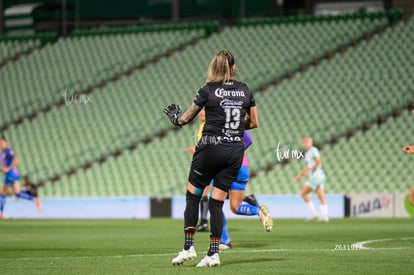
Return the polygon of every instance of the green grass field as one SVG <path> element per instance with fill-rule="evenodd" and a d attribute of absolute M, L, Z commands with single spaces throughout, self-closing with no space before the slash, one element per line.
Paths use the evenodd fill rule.
<path fill-rule="evenodd" d="M 182 220 L 153 219 L 149 220 L 0 220 L 0 274 L 212 274 L 305 274 L 414 274 L 414 219 L 344 219 L 332 220 L 328 223 L 310 222 L 299 220 L 276 220 L 274 230 L 269 233 L 265 232 L 258 220 L 229 220 L 228 224 L 234 248 L 220 253 L 221 266 L 216 268 L 195 268 L 196 264 L 204 255 L 208 247 L 208 233 L 197 233 L 196 240 L 197 260 L 188 262 L 181 266 L 171 266 L 171 260 L 183 246 Z M 368 249 L 355 249 L 351 245 L 355 243 L 370 240 L 382 240 L 364 244 Z"/>

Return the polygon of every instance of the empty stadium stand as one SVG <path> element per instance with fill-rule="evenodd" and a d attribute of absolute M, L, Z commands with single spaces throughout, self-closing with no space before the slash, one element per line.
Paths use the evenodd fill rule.
<path fill-rule="evenodd" d="M 49 44 L 14 62 L 8 63 L 0 69 L 0 80 L 6 91 L 1 102 L 2 122 L 9 122 L 60 101 L 62 104 L 7 128 L 5 132 L 22 161 L 21 170 L 29 174 L 35 182 L 43 181 L 42 195 L 59 197 L 74 196 L 162 195 L 183 194 L 191 156 L 184 149 L 193 144 L 196 124 L 175 131 L 161 112 L 162 108 L 170 103 L 189 104 L 203 81 L 208 62 L 217 49 L 229 49 L 234 53 L 238 67 L 238 77 L 254 90 L 262 89 L 255 96 L 258 104 L 261 123 L 260 129 L 251 131 L 255 144 L 247 152 L 254 175 L 248 190 L 260 194 L 278 193 L 289 194 L 299 191 L 292 179 L 303 163 L 291 160 L 288 165 L 279 165 L 275 152 L 277 144 L 300 149 L 302 136 L 312 135 L 318 143 L 327 144 L 334 137 L 338 137 L 338 143 L 323 147 L 324 168 L 329 176 L 327 192 L 363 192 L 375 185 L 378 190 L 405 189 L 410 183 L 406 176 L 381 172 L 395 167 L 387 163 L 386 154 L 370 159 L 373 147 L 365 146 L 381 136 L 375 148 L 377 153 L 388 142 L 397 144 L 393 150 L 402 157 L 392 159 L 398 164 L 404 157 L 401 151 L 403 140 L 410 141 L 412 130 L 394 131 L 396 126 L 401 127 L 411 119 L 406 109 L 414 99 L 413 80 L 413 19 L 390 27 L 390 14 L 378 14 L 374 16 L 363 16 L 316 19 L 312 17 L 283 22 L 263 22 L 251 20 L 206 36 L 205 28 L 149 31 L 134 33 L 119 31 L 102 31 L 91 34 L 79 32 L 72 37 Z M 87 104 L 68 104 L 63 100 L 65 91 L 71 93 L 86 91 L 91 101 Z M 367 165 L 354 165 L 353 158 L 361 159 Z M 399 171 L 407 168 L 406 164 L 399 164 L 394 170 Z M 386 122 L 378 126 L 373 126 L 381 116 Z M 109 79 L 112 80 L 101 87 L 96 84 Z M 151 59 L 155 59 L 144 67 L 138 66 Z M 299 69 L 305 64 L 312 64 L 305 70 Z M 284 80 L 269 86 L 277 78 Z M 356 136 L 345 137 L 351 130 Z M 402 111 L 401 117 L 391 116 Z M 291 77 L 285 74 L 297 70 Z M 329 59 L 323 59 L 327 54 L 332 55 Z M 393 138 L 394 132 L 400 136 Z"/>

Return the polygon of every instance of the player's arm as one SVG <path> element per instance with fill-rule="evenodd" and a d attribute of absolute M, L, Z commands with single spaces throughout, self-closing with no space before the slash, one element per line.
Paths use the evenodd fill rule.
<path fill-rule="evenodd" d="M 299 173 L 295 178 L 295 182 L 298 183 L 301 179 L 303 177 L 307 177 L 309 174 L 309 168 L 305 165 Z"/>
<path fill-rule="evenodd" d="M 7 173 L 8 172 L 17 166 L 19 162 L 18 158 L 15 156 L 14 155 L 12 162 L 10 166 L 6 167 L 3 168 L 4 173 Z"/>
<path fill-rule="evenodd" d="M 315 164 L 311 167 L 309 168 L 310 172 L 314 171 L 320 166 L 321 162 L 320 158 L 318 157 L 316 157 L 315 160 Z"/>
<path fill-rule="evenodd" d="M 404 146 L 403 149 L 403 151 L 407 154 L 414 154 L 414 146 Z"/>
<path fill-rule="evenodd" d="M 181 115 L 181 108 L 179 105 L 173 104 L 170 105 L 165 108 L 164 108 L 163 112 L 168 116 L 173 125 L 181 127 L 182 126 L 187 124 L 193 120 L 195 116 L 199 113 L 202 108 L 193 102 L 192 104 L 185 113 Z"/>
<path fill-rule="evenodd" d="M 178 118 L 178 125 L 181 126 L 185 125 L 191 122 L 197 115 L 201 110 L 203 108 L 194 103 L 192 103 L 190 107 L 187 110 L 187 111 L 180 116 Z"/>
<path fill-rule="evenodd" d="M 195 152 L 195 146 L 191 146 L 187 148 L 186 151 L 192 154 L 196 153 Z"/>
<path fill-rule="evenodd" d="M 245 129 L 246 130 L 257 128 L 259 125 L 258 116 L 256 106 L 251 106 L 247 111 L 244 123 Z"/>

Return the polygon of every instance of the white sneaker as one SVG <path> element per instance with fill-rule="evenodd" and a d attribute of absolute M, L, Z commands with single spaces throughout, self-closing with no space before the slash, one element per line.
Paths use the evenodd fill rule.
<path fill-rule="evenodd" d="M 262 223 L 266 231 L 269 232 L 272 230 L 273 225 L 273 221 L 271 215 L 270 217 L 270 212 L 267 206 L 262 206 L 260 207 L 259 216 L 260 220 Z"/>
<path fill-rule="evenodd" d="M 329 222 L 329 217 L 321 217 L 319 220 L 319 221 L 324 222 Z"/>
<path fill-rule="evenodd" d="M 193 246 L 192 246 L 187 250 L 183 250 L 179 252 L 178 256 L 173 259 L 172 262 L 173 265 L 180 265 L 187 261 L 189 261 L 195 259 L 197 256 L 196 252 Z"/>
<path fill-rule="evenodd" d="M 220 260 L 219 255 L 220 254 L 216 253 L 211 256 L 206 255 L 196 266 L 197 267 L 210 267 L 219 266 L 220 264 Z"/>

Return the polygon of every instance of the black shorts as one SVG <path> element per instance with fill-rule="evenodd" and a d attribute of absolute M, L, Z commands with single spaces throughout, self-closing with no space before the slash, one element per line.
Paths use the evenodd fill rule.
<path fill-rule="evenodd" d="M 198 145 L 194 154 L 188 180 L 193 185 L 199 188 L 203 188 L 211 183 L 211 180 L 214 179 L 214 187 L 222 190 L 228 192 L 232 184 L 236 179 L 241 166 L 244 153 L 244 146 L 242 142 L 235 144 L 222 143 L 217 145 L 213 144 L 202 145 Z"/>

